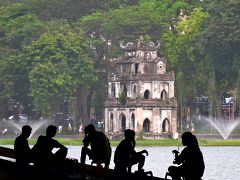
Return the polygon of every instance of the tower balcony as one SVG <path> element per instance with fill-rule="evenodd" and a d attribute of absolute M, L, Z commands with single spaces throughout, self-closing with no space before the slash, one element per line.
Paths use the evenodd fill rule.
<path fill-rule="evenodd" d="M 146 81 L 174 81 L 175 79 L 175 73 L 173 72 L 165 74 L 147 74 L 135 73 L 123 74 L 109 74 L 108 77 L 108 81 L 139 81 L 137 80 Z"/>
<path fill-rule="evenodd" d="M 177 107 L 177 98 L 175 97 L 173 98 L 169 98 L 164 100 L 156 99 L 127 99 L 126 103 L 125 104 L 121 104 L 117 99 L 113 98 L 114 99 L 108 98 L 105 103 L 105 107 L 110 107 L 112 108 L 119 107 L 117 108 L 124 107 L 122 108 L 127 107 L 161 107 Z"/>

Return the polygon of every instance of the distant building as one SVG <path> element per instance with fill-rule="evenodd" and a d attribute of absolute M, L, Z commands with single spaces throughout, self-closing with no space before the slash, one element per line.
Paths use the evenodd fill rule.
<path fill-rule="evenodd" d="M 130 42 L 125 45 L 121 42 L 120 46 L 125 52 L 124 56 L 114 60 L 116 71 L 117 72 L 109 74 L 108 79 L 108 93 L 105 105 L 105 131 L 110 135 L 119 134 L 129 128 L 134 130 L 138 133 L 143 133 L 144 136 L 148 137 L 155 136 L 153 137 L 170 136 L 177 136 L 177 100 L 174 96 L 174 84 L 175 76 L 174 72 L 166 73 L 166 65 L 167 61 L 165 58 L 157 56 L 157 52 L 160 47 L 160 43 L 156 44 L 152 42 L 146 43 L 142 36 L 140 39 L 135 43 Z"/>

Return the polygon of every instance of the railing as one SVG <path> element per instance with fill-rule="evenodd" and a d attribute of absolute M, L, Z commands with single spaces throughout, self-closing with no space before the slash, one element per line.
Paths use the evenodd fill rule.
<path fill-rule="evenodd" d="M 153 107 L 160 106 L 165 106 L 169 107 L 173 106 L 177 106 L 177 99 L 175 98 L 171 98 L 169 99 L 162 100 L 158 99 L 127 99 L 127 100 L 126 104 L 122 105 L 120 102 L 115 99 L 107 99 L 106 103 L 105 101 L 105 106 L 108 107 L 118 107 L 137 106 L 148 106 L 146 107 L 153 106 Z"/>
<path fill-rule="evenodd" d="M 130 74 L 110 74 L 108 77 L 108 81 L 123 81 L 130 80 L 134 81 L 138 80 L 147 81 L 157 80 L 166 81 L 174 81 L 175 79 L 175 75 L 174 73 L 162 74 L 142 74 L 138 73 L 134 74 L 132 73 L 128 73 Z"/>
<path fill-rule="evenodd" d="M 147 132 L 143 132 L 145 133 L 139 132 L 141 133 L 136 133 L 136 139 L 148 139 L 155 140 L 165 138 L 171 138 L 172 136 L 173 135 L 169 132 L 153 133 Z M 107 132 L 107 137 L 108 135 L 109 139 L 114 140 L 119 140 L 124 139 L 124 135 L 123 132 L 109 132 L 108 134 Z"/>
<path fill-rule="evenodd" d="M 2 156 L 15 159 L 15 154 L 13 149 L 5 147 L 0 146 L 0 156 Z"/>

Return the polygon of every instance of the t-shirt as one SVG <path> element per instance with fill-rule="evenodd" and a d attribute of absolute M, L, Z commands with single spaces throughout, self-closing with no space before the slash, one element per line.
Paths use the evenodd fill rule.
<path fill-rule="evenodd" d="M 114 158 L 114 162 L 116 166 L 127 167 L 128 165 L 131 161 L 131 157 L 135 152 L 133 144 L 131 142 L 124 140 L 123 139 L 117 147 L 115 151 Z"/>
<path fill-rule="evenodd" d="M 95 134 L 88 135 L 84 138 L 83 142 L 85 146 L 88 146 L 90 143 L 92 158 L 94 160 L 104 162 L 109 156 L 111 154 L 110 150 L 111 151 L 110 143 L 106 135 L 102 132 L 97 131 L 97 132 L 93 133 Z"/>
<path fill-rule="evenodd" d="M 51 159 L 53 154 L 52 151 L 55 148 L 59 148 L 63 146 L 56 140 L 51 138 L 50 138 L 46 136 L 39 136 L 37 142 L 32 149 L 33 152 L 37 160 L 43 162 L 43 161 L 47 161 Z"/>
<path fill-rule="evenodd" d="M 180 154 L 178 158 L 179 163 L 182 163 L 182 166 L 186 174 L 190 177 L 202 177 L 202 176 L 204 172 L 205 167 L 204 163 L 203 156 L 198 146 L 194 147 L 185 147 L 181 153 Z"/>
<path fill-rule="evenodd" d="M 31 156 L 31 150 L 28 144 L 28 140 L 24 137 L 22 135 L 18 136 L 15 140 L 14 145 L 14 150 L 16 158 L 16 160 L 17 164 L 26 165 L 30 162 Z"/>

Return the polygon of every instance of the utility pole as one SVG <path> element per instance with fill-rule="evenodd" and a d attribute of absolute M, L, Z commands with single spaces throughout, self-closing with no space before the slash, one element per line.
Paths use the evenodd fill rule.
<path fill-rule="evenodd" d="M 235 102 L 236 102 L 233 96 L 233 100 L 232 105 L 233 103 L 232 108 L 232 119 L 234 122 L 235 118 L 235 114 L 234 116 L 235 108 Z"/>
<path fill-rule="evenodd" d="M 231 120 L 231 99 L 229 102 L 229 123 Z"/>

